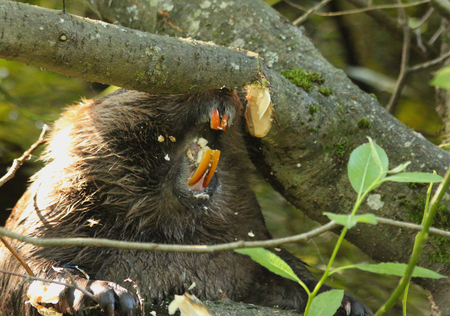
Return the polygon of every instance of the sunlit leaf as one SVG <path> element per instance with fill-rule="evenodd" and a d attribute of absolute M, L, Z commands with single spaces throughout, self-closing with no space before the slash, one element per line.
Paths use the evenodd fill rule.
<path fill-rule="evenodd" d="M 371 145 L 367 143 L 358 147 L 351 153 L 348 165 L 348 175 L 353 188 L 359 195 L 374 185 L 379 177 L 379 180 L 383 180 L 388 169 L 389 161 L 385 152 L 381 147 L 374 143 L 373 145 L 378 156 L 379 163 L 378 165 L 374 159 L 372 153 Z M 381 165 L 381 170 L 379 165 Z"/>
<path fill-rule="evenodd" d="M 270 271 L 283 277 L 287 278 L 296 282 L 300 282 L 300 280 L 297 276 L 293 271 L 290 266 L 279 257 L 273 253 L 263 248 L 248 248 L 244 249 L 235 249 L 235 251 L 241 254 L 247 255 L 251 257 L 255 261 L 266 268 Z"/>
<path fill-rule="evenodd" d="M 450 66 L 448 66 L 438 71 L 438 72 L 434 78 L 430 83 L 432 85 L 449 90 L 450 90 Z"/>
<path fill-rule="evenodd" d="M 401 172 L 412 162 L 409 161 L 403 164 L 401 164 L 393 169 L 388 171 L 388 173 L 392 173 L 393 174 Z"/>
<path fill-rule="evenodd" d="M 356 225 L 359 222 L 367 223 L 375 225 L 378 223 L 374 214 L 350 215 L 335 214 L 327 212 L 324 212 L 324 216 L 325 215 L 331 220 L 335 221 L 335 222 L 348 228 L 349 229 Z"/>
<path fill-rule="evenodd" d="M 427 173 L 415 172 L 403 172 L 405 173 L 400 173 L 386 178 L 385 180 L 387 181 L 402 182 L 410 182 L 423 183 L 440 182 L 444 179 L 442 177 L 436 174 Z"/>
<path fill-rule="evenodd" d="M 333 316 L 341 305 L 342 300 L 344 296 L 344 290 L 332 290 L 330 291 L 324 292 L 316 296 L 312 302 L 310 310 L 308 315 L 319 316 Z"/>
<path fill-rule="evenodd" d="M 408 264 L 387 262 L 388 263 L 372 264 L 356 264 L 355 267 L 361 270 L 367 271 L 380 274 L 385 274 L 399 276 L 403 276 Z M 447 277 L 428 269 L 416 266 L 413 272 L 412 276 L 415 277 L 429 278 L 436 279 L 445 278 Z"/>

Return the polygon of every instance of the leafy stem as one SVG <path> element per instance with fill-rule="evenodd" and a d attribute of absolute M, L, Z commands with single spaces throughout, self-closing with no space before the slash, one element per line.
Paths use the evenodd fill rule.
<path fill-rule="evenodd" d="M 425 209 L 423 221 L 423 229 L 417 234 L 412 254 L 406 270 L 397 287 L 393 292 L 388 300 L 377 312 L 374 316 L 381 316 L 392 307 L 402 294 L 410 282 L 411 276 L 420 256 L 421 251 L 428 237 L 428 232 L 434 219 L 438 206 L 450 184 L 450 168 L 449 168 L 443 180 L 440 184 L 429 205 L 428 209 Z"/>
<path fill-rule="evenodd" d="M 313 300 L 317 294 L 323 284 L 330 274 L 334 273 L 336 271 L 331 272 L 331 268 L 348 230 L 347 226 L 344 226 L 339 237 L 338 241 L 337 241 L 332 254 L 330 258 L 326 268 L 321 278 L 317 284 L 313 291 L 309 296 L 307 304 L 304 315 L 307 316 L 311 305 Z M 361 193 L 359 191 L 358 196 L 351 213 L 351 217 L 355 215 L 361 204 L 369 192 L 381 182 L 381 178 L 383 177 L 383 173 L 380 173 L 376 180 L 368 189 Z M 364 182 L 362 180 L 362 185 Z"/>

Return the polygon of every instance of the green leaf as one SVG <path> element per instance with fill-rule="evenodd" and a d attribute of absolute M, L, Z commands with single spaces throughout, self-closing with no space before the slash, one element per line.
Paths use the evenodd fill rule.
<path fill-rule="evenodd" d="M 450 66 L 448 66 L 438 71 L 438 72 L 434 78 L 430 83 L 432 85 L 437 86 L 441 88 L 443 88 L 447 90 L 450 90 Z"/>
<path fill-rule="evenodd" d="M 405 163 L 398 166 L 393 169 L 388 171 L 387 173 L 391 173 L 393 174 L 401 172 L 412 162 L 409 161 Z"/>
<path fill-rule="evenodd" d="M 312 302 L 310 310 L 308 315 L 319 316 L 333 316 L 341 305 L 342 300 L 344 296 L 344 290 L 329 290 L 331 291 L 324 292 L 316 296 Z"/>
<path fill-rule="evenodd" d="M 442 177 L 436 174 L 417 172 L 403 172 L 405 173 L 400 173 L 386 178 L 385 181 L 404 182 L 426 183 L 436 182 L 440 182 L 444 179 Z"/>
<path fill-rule="evenodd" d="M 247 255 L 251 257 L 255 261 L 266 268 L 270 271 L 283 277 L 292 280 L 296 282 L 300 282 L 300 280 L 288 264 L 279 257 L 273 253 L 263 248 L 248 248 L 244 249 L 235 249 L 235 251 L 241 254 Z"/>
<path fill-rule="evenodd" d="M 372 157 L 377 165 L 381 170 L 383 170 L 387 171 L 388 166 L 385 167 L 387 168 L 382 168 L 385 166 L 383 166 L 381 161 L 374 143 L 370 137 L 366 137 L 368 138 L 371 149 Z"/>
<path fill-rule="evenodd" d="M 336 221 L 335 222 L 348 228 L 349 229 L 356 225 L 359 222 L 367 223 L 375 225 L 378 223 L 374 214 L 350 215 L 335 214 L 333 213 L 325 212 L 322 214 L 326 215 L 330 220 Z"/>
<path fill-rule="evenodd" d="M 355 267 L 361 270 L 367 271 L 380 274 L 385 274 L 399 276 L 403 276 L 407 267 L 407 264 L 387 262 L 388 263 L 372 264 L 356 264 Z M 413 272 L 412 277 L 418 277 L 436 279 L 445 278 L 447 277 L 428 269 L 416 266 Z"/>
<path fill-rule="evenodd" d="M 373 146 L 378 156 L 378 159 L 381 169 L 374 159 L 372 152 L 371 145 L 367 143 L 358 147 L 351 153 L 348 165 L 348 175 L 353 188 L 359 195 L 366 191 L 374 185 L 375 185 L 378 178 L 381 182 L 386 175 L 388 169 L 389 161 L 385 152 L 381 147 L 374 143 Z"/>

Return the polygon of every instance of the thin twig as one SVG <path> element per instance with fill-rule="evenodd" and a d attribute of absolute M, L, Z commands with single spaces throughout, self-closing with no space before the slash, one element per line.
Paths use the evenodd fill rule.
<path fill-rule="evenodd" d="M 444 54 L 437 58 L 411 67 L 407 68 L 407 71 L 408 73 L 426 69 L 439 64 L 443 62 L 448 58 L 450 57 L 450 52 L 446 52 L 448 53 Z"/>
<path fill-rule="evenodd" d="M 376 23 L 382 28 L 386 30 L 393 36 L 398 39 L 402 41 L 404 40 L 404 31 L 401 25 L 390 15 L 386 12 L 382 10 L 371 10 L 366 12 L 369 16 L 373 18 Z M 414 51 L 426 60 L 432 58 L 430 57 L 438 51 L 434 47 L 426 46 L 427 51 L 423 52 L 421 48 L 417 46 L 417 42 L 414 40 L 412 44 Z M 367 0 L 346 0 L 350 3 L 361 9 L 367 9 Z"/>
<path fill-rule="evenodd" d="M 386 107 L 391 114 L 395 113 L 397 105 L 405 85 L 406 77 L 407 74 L 406 69 L 408 65 L 409 61 L 411 44 L 411 29 L 408 24 L 408 18 L 403 7 L 399 9 L 399 19 L 403 29 L 403 44 L 402 51 L 401 66 L 400 71 L 393 94 L 392 94 L 388 104 Z M 399 2 L 402 0 L 398 0 Z"/>
<path fill-rule="evenodd" d="M 10 168 L 6 175 L 0 179 L 0 187 L 12 178 L 13 178 L 18 169 L 22 166 L 25 161 L 29 159 L 32 154 L 39 146 L 45 142 L 44 138 L 48 130 L 47 125 L 44 125 L 40 136 L 38 140 L 19 158 L 14 160 L 13 164 Z M 34 276 L 33 272 L 25 261 L 22 257 L 7 240 L 0 236 L 0 240 L 5 246 L 20 263 L 24 268 L 30 276 Z"/>
<path fill-rule="evenodd" d="M 422 27 L 424 23 L 428 20 L 433 12 L 434 12 L 434 8 L 430 7 L 428 10 L 423 16 L 419 22 L 413 29 L 418 29 Z"/>
<path fill-rule="evenodd" d="M 45 137 L 48 131 L 48 129 L 47 125 L 44 125 L 40 136 L 38 140 L 26 151 L 23 154 L 20 158 L 14 159 L 14 161 L 12 165 L 8 171 L 0 180 L 0 187 L 4 185 L 4 183 L 5 183 L 15 176 L 15 174 L 17 171 L 23 164 L 26 160 L 30 159 L 31 156 L 34 151 L 45 142 Z"/>
<path fill-rule="evenodd" d="M 378 223 L 402 228 L 405 229 L 417 231 L 420 231 L 424 228 L 420 225 L 406 222 L 397 221 L 380 217 L 376 217 Z M 448 231 L 443 230 L 435 228 L 430 228 L 429 233 L 435 235 L 441 236 L 450 239 L 450 232 Z"/>
<path fill-rule="evenodd" d="M 0 236 L 0 240 L 5 246 L 19 262 L 26 271 L 30 276 L 35 276 L 32 270 L 31 269 L 20 254 L 16 250 L 4 237 Z"/>
<path fill-rule="evenodd" d="M 160 251 L 171 252 L 210 253 L 231 250 L 241 248 L 263 247 L 268 248 L 272 248 L 287 243 L 306 241 L 323 233 L 340 226 L 333 221 L 305 233 L 293 236 L 268 240 L 258 241 L 240 241 L 215 245 L 191 245 L 165 244 L 130 242 L 98 238 L 39 238 L 26 236 L 12 232 L 0 227 L 0 235 L 7 236 L 21 241 L 39 246 L 46 246 L 50 247 L 63 246 L 72 246 L 83 247 L 87 246 L 98 247 L 107 247 L 132 250 Z"/>
<path fill-rule="evenodd" d="M 430 7 L 428 10 L 423 16 L 417 25 L 413 28 L 412 29 L 415 35 L 416 35 L 416 39 L 418 47 L 424 52 L 426 52 L 426 48 L 422 40 L 422 35 L 421 28 L 425 22 L 429 19 L 431 15 L 434 11 L 434 8 Z"/>
<path fill-rule="evenodd" d="M 122 249 L 135 250 L 195 253 L 209 253 L 233 250 L 233 249 L 259 247 L 270 248 L 279 246 L 283 244 L 302 241 L 306 241 L 323 233 L 340 226 L 331 220 L 329 223 L 305 233 L 292 236 L 261 241 L 240 241 L 215 245 L 189 245 L 145 243 L 137 242 L 128 242 L 115 240 L 95 238 L 39 238 L 26 236 L 12 232 L 0 227 L 0 235 L 6 236 L 21 241 L 40 246 L 54 247 L 58 246 L 97 247 L 106 247 Z M 377 221 L 382 224 L 413 230 L 420 231 L 422 226 L 410 223 L 377 217 Z M 431 228 L 429 233 L 449 238 L 450 240 L 450 232 L 441 229 Z"/>
<path fill-rule="evenodd" d="M 369 11 L 378 10 L 391 9 L 406 8 L 420 5 L 430 3 L 430 0 L 424 0 L 420 1 L 406 4 L 389 4 L 385 5 L 369 6 L 365 8 L 361 8 L 357 9 L 349 10 L 334 12 L 321 12 L 315 11 L 312 13 L 319 16 L 330 17 L 348 15 L 353 14 L 364 13 Z M 284 1 L 293 7 L 297 8 L 306 12 L 308 9 L 302 6 L 297 4 L 290 1 Z"/>
<path fill-rule="evenodd" d="M 332 0 L 322 0 L 319 4 L 314 7 L 310 9 L 301 16 L 292 22 L 295 26 L 296 25 L 303 23 L 309 16 L 313 14 L 321 8 L 331 1 Z"/>
<path fill-rule="evenodd" d="M 74 287 L 76 289 L 80 291 L 87 296 L 91 298 L 94 302 L 99 303 L 99 299 L 94 295 L 85 289 L 80 286 L 79 285 L 67 269 L 62 269 L 65 274 L 69 277 L 71 283 Z"/>
<path fill-rule="evenodd" d="M 2 273 L 21 277 L 30 279 L 30 280 L 46 282 L 61 285 L 78 290 L 80 290 L 84 294 L 90 297 L 95 301 L 98 302 L 98 298 L 92 297 L 94 295 L 86 290 L 80 287 L 76 283 L 76 282 L 73 284 L 59 281 L 42 278 L 19 273 L 15 272 L 8 271 L 0 269 L 0 273 Z"/>
<path fill-rule="evenodd" d="M 442 24 L 439 28 L 429 40 L 427 44 L 430 46 L 434 44 L 436 40 L 440 37 L 440 35 L 444 32 L 445 28 Z"/>
<path fill-rule="evenodd" d="M 436 12 L 440 15 L 445 19 L 450 21 L 450 2 L 447 0 L 431 0 L 431 5 L 436 8 Z"/>

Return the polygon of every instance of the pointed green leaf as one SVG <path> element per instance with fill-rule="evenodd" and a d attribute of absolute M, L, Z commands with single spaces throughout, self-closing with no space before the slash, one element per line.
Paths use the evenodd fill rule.
<path fill-rule="evenodd" d="M 374 143 L 370 137 L 366 137 L 368 138 L 371 149 L 372 157 L 377 165 L 380 169 L 380 170 L 387 171 L 388 169 L 384 167 L 381 161 L 380 156 L 379 156 L 376 148 Z"/>
<path fill-rule="evenodd" d="M 445 89 L 450 90 L 450 66 L 448 66 L 438 71 L 438 72 L 434 78 L 430 83 L 431 85 L 440 87 Z"/>
<path fill-rule="evenodd" d="M 400 182 L 408 182 L 423 183 L 440 182 L 444 179 L 442 177 L 436 174 L 417 172 L 403 172 L 405 173 L 400 173 L 386 178 L 385 180 L 387 181 Z"/>
<path fill-rule="evenodd" d="M 333 316 L 341 305 L 342 300 L 344 296 L 344 290 L 329 290 L 331 291 L 324 292 L 316 296 L 312 302 L 310 310 L 308 315 L 319 316 Z"/>
<path fill-rule="evenodd" d="M 361 270 L 367 271 L 380 274 L 385 274 L 399 276 L 403 276 L 406 270 L 407 264 L 387 262 L 388 263 L 372 264 L 356 264 L 355 267 Z M 436 279 L 445 278 L 447 277 L 428 269 L 416 266 L 413 272 L 412 276 L 415 277 L 429 278 Z"/>
<path fill-rule="evenodd" d="M 374 159 L 372 153 L 371 145 L 367 143 L 358 147 L 351 153 L 348 165 L 348 175 L 353 189 L 359 194 L 363 193 L 376 184 L 377 179 L 383 180 L 388 169 L 389 160 L 384 150 L 375 143 L 373 145 L 378 156 L 381 167 L 381 169 Z"/>
<path fill-rule="evenodd" d="M 300 282 L 300 280 L 288 264 L 279 257 L 273 253 L 263 248 L 247 248 L 243 249 L 235 249 L 235 251 L 241 254 L 247 255 L 251 257 L 255 261 L 266 268 L 270 271 L 283 277 L 287 278 L 296 282 Z"/>
<path fill-rule="evenodd" d="M 322 213 L 325 215 L 331 220 L 335 221 L 335 222 L 348 228 L 349 229 L 356 225 L 358 222 L 362 222 L 371 224 L 375 225 L 378 223 L 374 214 L 350 215 L 335 214 L 327 212 Z"/>
<path fill-rule="evenodd" d="M 394 174 L 397 173 L 402 172 L 411 162 L 409 161 L 403 164 L 401 164 L 393 169 L 388 171 L 388 173 Z"/>

